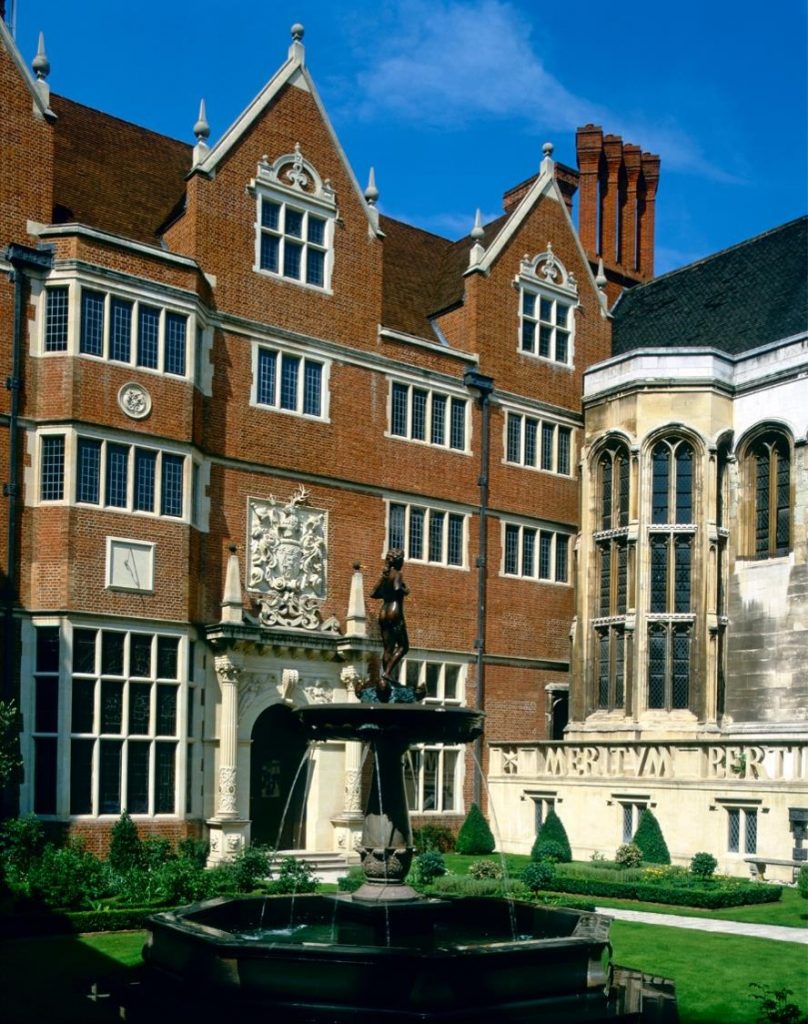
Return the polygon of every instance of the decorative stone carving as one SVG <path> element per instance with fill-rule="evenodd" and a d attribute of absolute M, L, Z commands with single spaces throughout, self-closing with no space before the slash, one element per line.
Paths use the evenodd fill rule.
<path fill-rule="evenodd" d="M 331 689 L 323 685 L 319 682 L 305 686 L 303 690 L 310 704 L 321 704 L 333 702 L 333 693 Z"/>
<path fill-rule="evenodd" d="M 220 684 L 230 684 L 237 685 L 241 676 L 241 669 L 231 661 L 228 655 L 220 655 L 215 657 L 214 661 L 217 678 Z"/>
<path fill-rule="evenodd" d="M 292 697 L 292 693 L 299 681 L 299 672 L 295 669 L 283 669 L 281 679 L 281 695 L 283 700 L 287 702 L 291 701 Z"/>
<path fill-rule="evenodd" d="M 271 163 L 268 155 L 264 155 L 258 165 L 257 182 L 277 186 L 300 193 L 305 192 L 331 207 L 335 206 L 335 191 L 329 179 L 323 180 L 312 164 L 303 157 L 300 144 L 296 142 L 293 152 L 282 155 Z"/>
<path fill-rule="evenodd" d="M 243 716 L 245 712 L 261 694 L 272 687 L 274 683 L 272 675 L 265 673 L 247 673 L 240 682 L 238 702 L 239 718 Z"/>
<path fill-rule="evenodd" d="M 250 541 L 248 589 L 258 593 L 259 619 L 262 625 L 318 630 L 322 628 L 320 611 L 326 591 L 326 512 L 309 507 L 308 491 L 301 485 L 284 505 L 272 496 L 266 501 L 251 499 L 249 505 L 249 521 Z"/>
<path fill-rule="evenodd" d="M 132 419 L 142 419 L 148 416 L 152 407 L 152 401 L 149 393 L 140 383 L 130 382 L 123 385 L 118 392 L 118 403 L 123 412 Z"/>
<path fill-rule="evenodd" d="M 345 798 L 345 809 L 348 811 L 354 811 L 361 812 L 361 772 L 357 769 L 346 769 L 345 774 L 344 790 Z"/>
<path fill-rule="evenodd" d="M 577 296 L 578 287 L 575 275 L 569 272 L 553 251 L 552 246 L 548 241 L 546 250 L 532 258 L 526 253 L 523 258 L 520 267 L 520 272 L 516 280 L 517 284 L 535 282 L 539 282 L 567 292 L 571 296 Z"/>
<path fill-rule="evenodd" d="M 340 675 L 340 680 L 345 689 L 350 692 L 354 691 L 356 687 L 361 681 L 357 668 L 353 665 L 347 665 L 342 668 Z"/>
<path fill-rule="evenodd" d="M 237 769 L 233 766 L 222 766 L 219 770 L 219 809 L 220 813 L 235 813 L 237 809 L 236 802 L 236 785 Z"/>

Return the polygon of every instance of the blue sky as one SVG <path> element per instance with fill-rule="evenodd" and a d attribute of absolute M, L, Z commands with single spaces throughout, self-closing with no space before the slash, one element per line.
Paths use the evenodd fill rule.
<path fill-rule="evenodd" d="M 580 0 L 574 5 L 521 0 L 380 0 L 345 3 L 310 0 L 287 4 L 214 0 L 129 4 L 97 0 L 16 0 L 17 42 L 27 61 L 35 55 L 38 32 L 44 30 L 54 92 L 191 143 L 200 97 L 205 97 L 213 143 L 285 60 L 293 21 L 304 23 L 307 62 L 357 177 L 363 185 L 373 164 L 383 212 L 452 238 L 469 232 L 477 206 L 488 220 L 500 214 L 502 192 L 537 171 L 544 141 L 554 142 L 556 159 L 575 166 L 574 135 L 577 126 L 590 120 L 663 157 L 657 204 L 657 273 L 672 269 L 805 213 L 808 175 L 806 81 L 806 5 L 804 0 L 772 0 L 765 8 L 751 0 L 688 0 L 632 5 Z"/>

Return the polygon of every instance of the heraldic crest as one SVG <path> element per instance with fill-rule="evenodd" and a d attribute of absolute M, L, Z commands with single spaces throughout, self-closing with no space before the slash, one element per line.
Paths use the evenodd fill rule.
<path fill-rule="evenodd" d="M 285 504 L 270 495 L 269 500 L 249 499 L 249 566 L 248 589 L 258 592 L 259 620 L 263 626 L 303 628 L 313 630 L 322 629 L 320 609 L 326 592 L 326 512 L 309 507 L 309 494 L 301 484 Z"/>

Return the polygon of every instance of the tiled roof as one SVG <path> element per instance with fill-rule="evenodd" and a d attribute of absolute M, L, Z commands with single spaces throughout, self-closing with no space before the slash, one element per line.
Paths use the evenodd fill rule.
<path fill-rule="evenodd" d="M 382 215 L 380 225 L 385 234 L 384 243 L 383 300 L 382 322 L 385 327 L 422 337 L 431 337 L 433 333 L 429 321 L 431 317 L 462 302 L 464 293 L 464 273 L 468 266 L 470 249 L 474 242 L 469 235 L 455 242 Z M 501 217 L 484 228 L 483 245 L 489 245 L 506 218 Z"/>
<path fill-rule="evenodd" d="M 50 105 L 58 116 L 55 123 L 54 220 L 58 222 L 79 222 L 139 241 L 157 243 L 158 230 L 176 208 L 185 191 L 185 176 L 191 168 L 193 147 L 53 94 Z"/>
<path fill-rule="evenodd" d="M 735 355 L 808 330 L 808 217 L 802 217 L 709 257 L 624 292 L 613 309 L 613 352 L 617 354 L 648 347 L 711 347 Z"/>

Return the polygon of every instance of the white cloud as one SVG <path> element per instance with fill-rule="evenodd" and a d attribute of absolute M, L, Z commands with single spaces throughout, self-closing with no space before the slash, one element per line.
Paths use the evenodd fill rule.
<path fill-rule="evenodd" d="M 525 16 L 506 0 L 401 0 L 389 35 L 385 34 L 369 64 L 359 74 L 359 87 L 364 99 L 357 112 L 361 118 L 374 121 L 384 118 L 448 129 L 462 127 L 481 119 L 516 119 L 544 131 L 559 130 L 570 131 L 587 122 L 601 123 L 606 131 L 619 133 L 628 141 L 638 141 L 645 150 L 661 154 L 666 170 L 685 171 L 728 183 L 740 180 L 707 161 L 695 140 L 672 121 L 630 119 L 574 93 L 546 69 L 540 55 L 540 39 L 535 42 Z"/>

